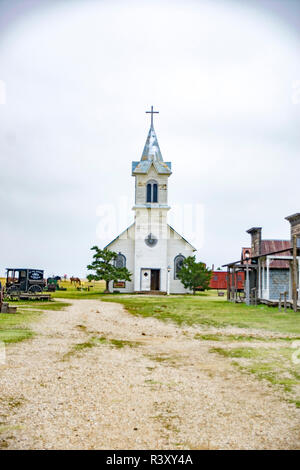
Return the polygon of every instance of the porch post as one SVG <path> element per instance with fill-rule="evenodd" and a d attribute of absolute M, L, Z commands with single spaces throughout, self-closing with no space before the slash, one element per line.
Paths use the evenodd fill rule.
<path fill-rule="evenodd" d="M 289 297 L 288 297 L 291 302 L 292 300 L 292 262 L 293 261 L 289 260 Z"/>
<path fill-rule="evenodd" d="M 298 257 L 298 303 L 300 306 L 300 257 Z"/>
<path fill-rule="evenodd" d="M 267 300 L 269 300 L 270 294 L 269 288 L 270 286 L 270 282 L 268 281 L 270 281 L 269 277 L 270 271 L 270 259 L 271 258 L 267 257 L 267 279 L 266 296 Z"/>
<path fill-rule="evenodd" d="M 250 289 L 249 272 L 249 267 L 247 262 L 246 269 L 246 301 L 246 305 L 250 305 Z"/>
<path fill-rule="evenodd" d="M 260 300 L 261 296 L 261 260 L 259 257 L 258 262 L 258 297 Z"/>
<path fill-rule="evenodd" d="M 171 268 L 169 265 L 167 268 L 167 295 L 170 295 L 170 274 Z"/>
<path fill-rule="evenodd" d="M 295 234 L 292 239 L 293 250 L 293 254 L 292 275 L 292 290 L 293 308 L 294 312 L 297 312 L 297 277 L 298 273 L 297 266 L 297 238 Z"/>
<path fill-rule="evenodd" d="M 232 299 L 235 303 L 236 299 L 235 296 L 236 291 L 235 286 L 235 278 L 236 274 L 235 269 L 233 266 L 232 275 Z"/>

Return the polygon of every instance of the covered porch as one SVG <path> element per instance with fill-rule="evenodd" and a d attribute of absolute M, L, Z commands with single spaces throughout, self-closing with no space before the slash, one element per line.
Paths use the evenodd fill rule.
<path fill-rule="evenodd" d="M 293 307 L 293 283 L 295 283 L 294 287 L 297 291 L 297 306 L 300 310 L 300 256 L 296 256 L 296 263 L 292 254 L 286 254 L 288 250 L 280 251 L 252 257 L 247 260 L 238 261 L 224 265 L 227 269 L 227 301 L 240 302 L 244 301 L 248 305 L 253 304 L 264 303 L 270 305 L 278 305 L 284 299 L 289 306 Z M 244 291 L 241 295 L 237 288 L 236 273 L 243 271 L 245 275 Z"/>
<path fill-rule="evenodd" d="M 227 268 L 227 300 L 233 302 L 246 302 L 246 304 L 257 304 L 259 299 L 258 299 L 256 283 L 257 275 L 257 270 L 258 266 L 250 260 L 245 263 L 240 261 L 229 263 L 223 266 Z M 244 272 L 244 289 L 241 291 L 238 287 L 238 274 Z"/>
<path fill-rule="evenodd" d="M 300 307 L 300 298 L 299 294 L 300 290 L 300 256 L 296 257 L 295 268 L 294 265 L 294 258 L 292 254 L 288 255 L 279 252 L 266 255 L 261 255 L 256 257 L 258 266 L 257 271 L 257 283 L 258 297 L 261 303 L 273 304 L 277 304 L 284 298 L 291 307 L 293 303 L 293 283 L 295 283 L 297 292 L 297 306 Z"/>

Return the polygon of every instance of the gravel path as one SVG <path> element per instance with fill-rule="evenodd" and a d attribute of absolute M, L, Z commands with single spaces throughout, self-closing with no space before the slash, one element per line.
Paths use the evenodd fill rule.
<path fill-rule="evenodd" d="M 282 400 L 273 388 L 235 370 L 228 360 L 208 352 L 210 345 L 207 341 L 194 340 L 192 336 L 202 328 L 182 328 L 150 318 L 135 317 L 127 313 L 121 305 L 91 300 L 75 300 L 67 310 L 45 313 L 40 321 L 32 326 L 38 334 L 33 339 L 7 347 L 7 365 L 0 365 L 0 447 L 10 449 L 239 449 L 300 449 L 300 410 Z M 120 343 L 113 340 L 121 340 L 129 343 Z"/>

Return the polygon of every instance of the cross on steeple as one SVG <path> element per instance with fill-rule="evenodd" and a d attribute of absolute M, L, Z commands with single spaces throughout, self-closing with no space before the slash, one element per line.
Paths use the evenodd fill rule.
<path fill-rule="evenodd" d="M 160 113 L 157 111 L 153 111 L 153 106 L 151 106 L 151 111 L 146 111 L 146 113 L 150 113 L 151 115 L 151 128 L 153 128 L 153 114 L 158 113 L 156 114 Z"/>

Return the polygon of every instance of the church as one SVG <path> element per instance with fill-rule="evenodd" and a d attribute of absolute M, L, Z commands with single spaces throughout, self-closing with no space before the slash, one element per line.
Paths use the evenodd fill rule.
<path fill-rule="evenodd" d="M 118 290 L 119 292 L 168 293 L 185 293 L 189 292 L 182 284 L 177 275 L 185 258 L 192 255 L 197 250 L 167 223 L 168 212 L 170 208 L 168 201 L 168 180 L 172 173 L 171 168 L 171 162 L 164 162 L 162 156 L 153 124 L 153 114 L 158 112 L 151 107 L 151 111 L 147 111 L 151 116 L 151 125 L 140 161 L 132 161 L 132 175 L 135 179 L 135 202 L 133 208 L 135 214 L 133 223 L 123 232 L 106 246 L 105 248 L 118 253 L 118 257 L 115 261 L 117 267 L 126 267 L 132 274 L 132 281 L 111 281 L 109 287 L 110 291 Z"/>

